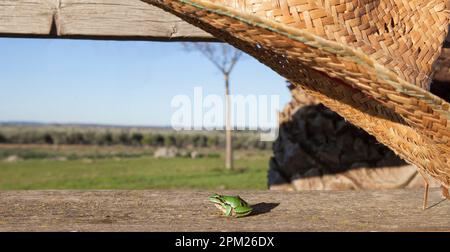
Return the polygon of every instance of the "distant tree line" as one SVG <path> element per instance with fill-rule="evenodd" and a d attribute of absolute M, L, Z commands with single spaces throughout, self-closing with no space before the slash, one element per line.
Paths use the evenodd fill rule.
<path fill-rule="evenodd" d="M 122 130 L 92 129 L 88 130 L 80 128 L 80 129 L 55 130 L 49 129 L 34 129 L 29 127 L 24 129 L 15 129 L 10 127 L 4 131 L 0 126 L 0 143 L 7 144 L 47 144 L 51 145 L 55 144 L 68 145 L 117 145 L 162 147 L 162 146 L 183 148 L 190 147 L 198 147 L 221 148 L 225 148 L 225 134 L 208 132 L 191 132 L 187 133 L 183 132 L 168 131 L 162 132 L 151 132 L 148 130 L 142 131 Z M 271 149 L 272 145 L 270 142 L 263 142 L 259 140 L 259 135 L 254 133 L 244 132 L 237 132 L 234 137 L 233 147 L 237 149 Z"/>

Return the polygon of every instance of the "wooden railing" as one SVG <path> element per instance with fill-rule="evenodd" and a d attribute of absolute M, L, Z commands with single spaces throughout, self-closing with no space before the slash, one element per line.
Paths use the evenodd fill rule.
<path fill-rule="evenodd" d="M 210 41 L 214 39 L 211 35 L 181 20 L 177 17 L 139 0 L 1 0 L 0 5 L 0 36 L 7 37 L 28 37 L 61 38 L 104 39 L 131 40 L 157 40 L 168 41 L 173 40 Z"/>
<path fill-rule="evenodd" d="M 228 191 L 229 194 L 238 194 L 255 207 L 254 215 L 236 219 L 221 216 L 219 212 L 206 198 L 214 191 L 196 190 L 141 190 L 123 191 L 119 190 L 101 191 L 69 191 L 65 190 L 47 191 L 0 191 L 0 231 L 450 231 L 450 201 L 441 200 L 439 190 L 432 190 L 430 194 L 429 209 L 422 210 L 422 190 L 411 190 L 360 191 L 316 191 L 294 192 L 260 191 Z"/>

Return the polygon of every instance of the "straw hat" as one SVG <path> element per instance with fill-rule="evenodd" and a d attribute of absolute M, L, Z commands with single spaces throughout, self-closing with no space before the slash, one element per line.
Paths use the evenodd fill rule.
<path fill-rule="evenodd" d="M 450 104 L 429 91 L 432 73 L 448 31 L 450 2 L 445 0 L 242 0 L 144 0 L 176 15 L 188 22 L 203 29 L 218 38 L 248 53 L 286 78 L 291 82 L 302 87 L 309 94 L 316 97 L 324 104 L 351 122 L 375 136 L 377 140 L 389 147 L 405 160 L 416 165 L 421 173 L 425 173 L 438 180 L 443 185 L 444 193 L 450 186 Z"/>

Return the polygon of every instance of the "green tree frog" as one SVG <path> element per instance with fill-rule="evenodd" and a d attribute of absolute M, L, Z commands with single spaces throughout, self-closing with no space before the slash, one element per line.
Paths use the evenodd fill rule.
<path fill-rule="evenodd" d="M 250 214 L 253 210 L 248 203 L 238 196 L 232 196 L 220 195 L 215 193 L 208 198 L 209 201 L 214 203 L 217 208 L 219 209 L 227 216 L 242 217 Z"/>

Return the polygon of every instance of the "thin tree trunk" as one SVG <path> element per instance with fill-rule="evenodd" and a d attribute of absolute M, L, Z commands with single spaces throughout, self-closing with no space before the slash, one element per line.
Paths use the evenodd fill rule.
<path fill-rule="evenodd" d="M 229 88 L 229 74 L 224 74 L 225 85 L 226 91 L 226 148 L 225 165 L 227 169 L 233 169 L 233 152 L 232 143 L 231 112 L 231 104 Z"/>

